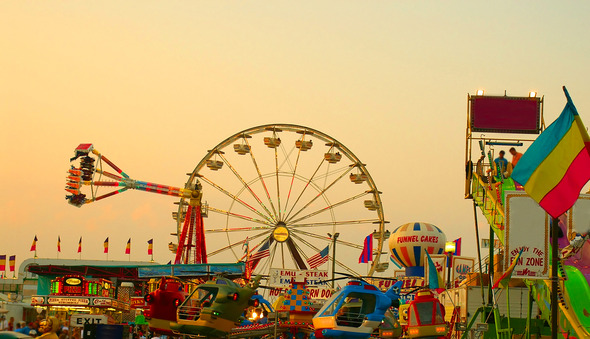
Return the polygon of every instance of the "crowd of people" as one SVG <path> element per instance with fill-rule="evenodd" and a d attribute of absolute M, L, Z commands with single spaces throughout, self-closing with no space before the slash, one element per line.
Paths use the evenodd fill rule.
<path fill-rule="evenodd" d="M 20 321 L 16 322 L 13 316 L 10 318 L 2 330 L 5 331 L 12 331 L 33 337 L 47 339 L 61 339 L 80 338 L 80 332 L 71 336 L 68 326 L 64 323 L 60 322 L 58 319 L 53 317 L 47 318 L 41 315 L 39 315 L 36 320 L 30 322 Z"/>
<path fill-rule="evenodd" d="M 0 331 L 11 331 L 21 333 L 35 338 L 46 339 L 80 339 L 81 337 L 82 328 L 69 328 L 66 322 L 51 316 L 47 318 L 40 314 L 35 321 L 28 322 L 22 321 L 15 322 L 14 317 L 10 317 L 7 323 L 5 320 L 0 324 Z M 161 337 L 150 331 L 147 325 L 130 326 L 130 338 L 137 339 L 156 339 L 165 338 L 165 336 L 161 336 Z"/>

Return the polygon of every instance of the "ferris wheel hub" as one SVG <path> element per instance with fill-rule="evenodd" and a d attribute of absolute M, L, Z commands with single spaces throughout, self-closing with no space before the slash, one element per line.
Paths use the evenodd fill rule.
<path fill-rule="evenodd" d="M 275 228 L 272 233 L 273 238 L 278 242 L 284 242 L 288 240 L 289 236 L 289 231 L 286 225 L 283 221 L 279 221 L 276 225 Z"/>

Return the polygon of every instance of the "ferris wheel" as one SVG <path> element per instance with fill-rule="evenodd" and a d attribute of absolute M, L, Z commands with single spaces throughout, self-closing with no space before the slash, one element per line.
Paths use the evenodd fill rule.
<path fill-rule="evenodd" d="M 195 258 L 185 262 L 247 262 L 255 273 L 267 273 L 271 268 L 305 270 L 310 268 L 309 260 L 316 254 L 329 252 L 329 260 L 317 269 L 327 269 L 329 265 L 335 265 L 332 269 L 356 275 L 372 274 L 387 267 L 380 259 L 385 239 L 385 223 L 380 194 L 365 165 L 344 145 L 327 134 L 307 127 L 288 124 L 270 124 L 251 128 L 232 135 L 212 148 L 189 174 L 184 190 L 201 193 L 181 196 L 173 216 L 176 221 L 180 248 L 177 253 L 186 253 L 185 258 Z M 372 262 L 359 265 L 359 257 L 364 248 L 363 242 L 368 234 L 374 234 Z"/>

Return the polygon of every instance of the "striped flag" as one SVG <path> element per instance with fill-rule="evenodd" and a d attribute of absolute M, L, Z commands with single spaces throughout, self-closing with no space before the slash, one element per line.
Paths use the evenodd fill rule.
<path fill-rule="evenodd" d="M 0 270 L 3 274 L 6 269 L 6 255 L 0 255 Z"/>
<path fill-rule="evenodd" d="M 103 244 L 104 248 L 104 253 L 107 253 L 108 255 L 109 249 L 109 238 L 107 237 L 104 242 Z"/>
<path fill-rule="evenodd" d="M 563 87 L 567 102 L 565 107 L 559 117 L 539 135 L 520 159 L 511 176 L 517 182 L 523 186 L 525 191 L 552 217 L 557 218 L 571 208 L 577 200 L 583 187 L 590 179 L 590 137 L 565 87 Z"/>
<path fill-rule="evenodd" d="M 82 237 L 80 237 L 78 248 L 77 253 L 81 253 L 82 249 Z"/>
<path fill-rule="evenodd" d="M 129 238 L 129 239 L 126 246 L 125 253 L 126 254 L 130 254 L 131 248 L 131 238 Z"/>
<path fill-rule="evenodd" d="M 461 256 L 461 239 L 462 239 L 461 237 L 453 241 L 455 244 L 455 250 L 453 254 L 453 256 Z"/>
<path fill-rule="evenodd" d="M 261 260 L 262 259 L 269 256 L 270 254 L 270 249 L 269 251 L 270 245 L 270 239 L 269 239 L 260 247 L 258 251 L 249 258 L 249 261 Z"/>
<path fill-rule="evenodd" d="M 61 252 L 61 241 L 60 236 L 58 236 L 57 245 L 57 251 L 60 252 Z"/>
<path fill-rule="evenodd" d="M 524 248 L 521 248 L 519 252 L 516 257 L 515 256 L 511 264 L 505 272 L 497 280 L 492 287 L 492 289 L 495 289 L 499 287 L 499 285 L 502 285 L 502 287 L 507 287 L 511 277 L 512 273 L 522 254 Z"/>
<path fill-rule="evenodd" d="M 364 245 L 363 250 L 359 258 L 359 263 L 367 263 L 373 260 L 372 256 L 373 248 L 373 235 L 372 233 L 366 237 L 364 241 Z"/>
<path fill-rule="evenodd" d="M 38 240 L 36 234 L 33 241 L 33 242 L 31 246 L 30 251 L 36 251 L 36 245 Z"/>
<path fill-rule="evenodd" d="M 153 255 L 153 239 L 151 239 L 147 241 L 148 245 L 148 255 Z"/>
<path fill-rule="evenodd" d="M 329 258 L 328 254 L 329 250 L 329 246 L 326 246 L 325 248 L 313 256 L 307 259 L 307 261 L 310 267 L 310 269 L 315 269 L 319 266 L 327 262 Z"/>
<path fill-rule="evenodd" d="M 15 261 L 16 255 L 13 255 L 9 257 L 9 262 L 10 272 L 14 272 L 15 270 Z"/>

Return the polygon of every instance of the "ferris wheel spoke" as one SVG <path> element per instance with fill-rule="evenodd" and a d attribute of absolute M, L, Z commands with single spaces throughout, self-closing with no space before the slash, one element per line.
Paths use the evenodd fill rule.
<path fill-rule="evenodd" d="M 311 248 L 318 252 L 320 251 L 320 249 L 305 240 L 304 239 L 304 238 L 297 235 L 293 234 L 293 237 L 297 239 Z M 357 276 L 359 274 L 344 264 L 340 261 L 336 259 L 336 264 L 343 268 L 353 275 Z M 333 257 L 331 255 L 329 256 L 330 260 L 333 260 Z M 327 240 L 332 241 L 329 237 L 323 240 Z"/>
<path fill-rule="evenodd" d="M 320 250 L 320 249 L 311 243 L 304 239 L 304 237 L 302 237 L 294 232 L 290 234 L 296 239 L 309 247 L 315 251 L 319 252 Z"/>
<path fill-rule="evenodd" d="M 216 184 L 206 177 L 202 175 L 200 175 L 200 179 L 201 179 L 227 196 L 237 202 L 266 220 L 271 223 L 274 223 L 274 221 L 270 219 L 259 211 L 242 200 L 238 198 L 238 197 L 224 189 L 220 186 Z"/>
<path fill-rule="evenodd" d="M 329 177 L 341 172 L 349 172 L 351 171 L 350 166 L 345 166 L 331 170 L 329 170 L 325 173 L 320 175 L 318 175 L 314 178 L 317 180 L 325 179 L 327 177 Z"/>
<path fill-rule="evenodd" d="M 285 269 L 285 262 L 284 257 L 285 259 L 284 247 L 284 243 L 281 243 L 281 254 L 282 264 L 282 268 Z"/>
<path fill-rule="evenodd" d="M 288 153 L 287 152 L 284 146 L 285 145 L 281 143 L 280 147 L 284 156 L 284 160 L 282 162 L 279 166 L 279 171 L 282 169 L 285 164 L 287 164 L 288 165 L 291 172 L 294 171 L 294 167 L 291 163 L 290 157 L 293 152 L 295 148 L 296 147 L 292 147 Z M 302 151 L 300 150 L 299 150 L 298 154 Z"/>
<path fill-rule="evenodd" d="M 297 154 L 297 158 L 296 159 L 294 168 L 292 168 L 292 172 L 291 181 L 286 200 L 285 205 L 285 207 L 288 205 L 290 198 L 297 170 L 301 153 L 301 148 L 300 148 Z M 305 135 L 305 133 L 303 136 L 304 139 Z M 286 212 L 286 208 L 285 208 L 285 212 Z"/>
<path fill-rule="evenodd" d="M 380 219 L 365 219 L 361 220 L 348 220 L 344 221 L 322 222 L 311 223 L 295 224 L 289 224 L 289 228 L 300 228 L 312 227 L 335 226 L 344 226 L 349 225 L 368 224 L 372 224 L 376 223 L 380 221 Z"/>
<path fill-rule="evenodd" d="M 306 190 L 310 185 L 314 179 L 316 175 L 322 166 L 325 161 L 322 157 L 319 164 L 299 194 L 296 200 L 287 214 L 285 219 L 287 220 L 295 207 L 303 195 Z M 285 211 L 287 208 L 287 206 L 285 206 Z"/>
<path fill-rule="evenodd" d="M 273 227 L 255 226 L 251 227 L 241 227 L 225 228 L 209 229 L 204 231 L 207 233 L 212 233 L 231 232 L 239 232 L 256 231 L 260 231 L 269 230 L 273 229 Z"/>
<path fill-rule="evenodd" d="M 274 225 L 274 223 L 270 223 L 267 221 L 258 219 L 243 215 L 215 208 L 215 207 L 208 206 L 208 211 L 214 212 L 220 214 L 244 220 L 261 224 L 270 226 Z"/>
<path fill-rule="evenodd" d="M 278 156 L 278 152 L 277 147 L 274 148 L 275 160 L 275 168 L 276 188 L 277 199 L 278 213 L 278 219 L 281 220 L 281 207 L 280 194 L 279 173 Z M 275 135 L 273 132 L 273 136 Z"/>
<path fill-rule="evenodd" d="M 290 220 L 289 223 L 291 223 L 295 224 L 302 220 L 312 217 L 326 211 L 333 209 L 333 208 L 358 199 L 368 194 L 367 192 L 363 192 L 356 195 L 333 204 L 325 207 L 300 218 L 295 220 Z"/>
<path fill-rule="evenodd" d="M 287 248 L 288 248 L 294 261 L 298 268 L 299 269 L 306 270 L 307 268 L 306 264 L 301 255 L 299 247 L 297 246 L 291 237 L 289 237 L 286 241 Z"/>
<path fill-rule="evenodd" d="M 311 237 L 329 242 L 330 242 L 334 241 L 330 238 L 325 236 L 317 235 L 317 234 L 305 231 L 292 229 L 291 231 L 294 233 L 299 234 L 305 235 Z M 358 249 L 363 249 L 363 246 L 353 243 L 337 239 L 337 243 L 340 244 L 353 248 Z"/>
<path fill-rule="evenodd" d="M 295 213 L 290 219 L 294 218 L 298 215 L 310 205 L 326 192 L 344 177 L 352 170 L 352 167 L 349 167 L 348 171 L 343 172 L 340 176 L 339 176 L 331 183 L 321 191 L 313 198 L 306 204 Z"/>
<path fill-rule="evenodd" d="M 272 200 L 264 179 L 254 155 L 254 151 L 250 145 L 247 139 L 248 138 L 243 137 L 244 141 L 249 148 L 250 148 L 250 152 L 249 153 L 254 166 L 257 172 L 258 176 L 259 179 L 263 187 L 267 197 L 268 201 L 270 202 L 271 208 L 273 212 L 274 219 L 278 219 L 278 215 L 275 208 L 274 204 Z"/>
<path fill-rule="evenodd" d="M 208 256 L 213 256 L 223 252 L 231 249 L 236 246 L 244 244 L 244 240 L 239 240 L 241 241 L 235 242 L 212 252 L 208 253 Z M 248 238 L 249 241 L 262 237 L 271 233 L 271 231 L 266 231 Z"/>
<path fill-rule="evenodd" d="M 250 192 L 253 197 L 260 205 L 272 219 L 274 215 L 268 209 L 248 184 L 231 164 L 223 154 L 219 153 L 219 155 L 221 158 L 227 165 L 234 174 L 246 189 Z"/>
<path fill-rule="evenodd" d="M 338 260 L 335 260 L 335 263 L 339 266 L 345 269 L 349 273 L 354 276 L 359 276 L 358 272 L 355 271 L 346 265 L 342 262 Z"/>

